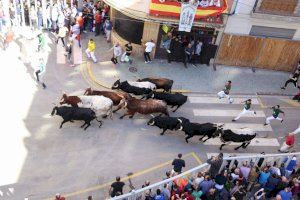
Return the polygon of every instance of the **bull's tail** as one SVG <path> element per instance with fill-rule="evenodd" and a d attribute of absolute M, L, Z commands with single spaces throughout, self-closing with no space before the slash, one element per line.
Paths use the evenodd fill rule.
<path fill-rule="evenodd" d="M 167 91 L 171 93 L 171 91 L 173 84 L 174 81 L 172 80 L 171 79 L 167 87 Z"/>
<path fill-rule="evenodd" d="M 52 117 L 57 111 L 57 108 L 59 107 L 55 106 L 52 111 L 51 114 Z"/>
<path fill-rule="evenodd" d="M 98 120 L 99 124 L 99 129 L 102 125 L 102 121 L 97 119 L 97 118 L 95 118 L 97 122 Z"/>
<path fill-rule="evenodd" d="M 167 116 L 169 117 L 169 113 L 167 107 L 163 113 Z"/>
<path fill-rule="evenodd" d="M 111 120 L 112 118 L 113 120 L 113 105 L 112 103 L 107 113 L 107 116 L 109 116 Z"/>

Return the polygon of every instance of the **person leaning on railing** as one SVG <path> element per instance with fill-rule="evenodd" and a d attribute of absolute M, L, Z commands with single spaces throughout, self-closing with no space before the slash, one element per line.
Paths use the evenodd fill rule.
<path fill-rule="evenodd" d="M 211 178 L 214 178 L 218 173 L 222 165 L 223 161 L 223 153 L 220 153 L 217 157 L 213 156 L 209 159 L 208 158 L 207 163 L 211 165 L 209 170 L 209 174 Z"/>

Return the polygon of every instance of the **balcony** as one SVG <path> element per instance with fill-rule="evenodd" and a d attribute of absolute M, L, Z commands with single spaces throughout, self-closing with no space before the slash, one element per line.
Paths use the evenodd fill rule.
<path fill-rule="evenodd" d="M 299 19 L 300 15 L 300 0 L 256 0 L 256 2 L 253 9 L 252 17 L 259 18 L 263 18 L 273 20 L 278 20 L 283 21 L 294 22 L 299 23 L 300 21 Z"/>

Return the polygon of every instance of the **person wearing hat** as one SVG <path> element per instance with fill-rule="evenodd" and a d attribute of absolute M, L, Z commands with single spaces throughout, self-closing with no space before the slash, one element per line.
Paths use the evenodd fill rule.
<path fill-rule="evenodd" d="M 250 99 L 247 100 L 243 102 L 240 103 L 244 103 L 244 108 L 242 112 L 235 118 L 231 121 L 236 121 L 241 117 L 244 115 L 251 113 L 249 114 L 255 114 L 256 116 L 256 111 L 252 111 L 250 110 L 251 106 L 251 104 L 252 100 Z"/>
<path fill-rule="evenodd" d="M 285 116 L 285 113 L 280 109 L 280 105 L 277 105 L 270 108 L 273 110 L 272 116 L 266 118 L 265 124 L 264 124 L 265 126 L 271 123 L 270 122 L 270 121 L 275 119 L 281 121 L 282 124 L 283 120 L 283 119 L 278 117 L 280 113 L 284 114 L 282 115 Z"/>
<path fill-rule="evenodd" d="M 232 103 L 233 101 L 233 100 L 229 95 L 229 93 L 231 89 L 231 83 L 233 83 L 229 80 L 225 85 L 224 89 L 217 94 L 219 98 L 220 99 L 221 99 L 225 97 L 227 98 L 229 103 Z"/>

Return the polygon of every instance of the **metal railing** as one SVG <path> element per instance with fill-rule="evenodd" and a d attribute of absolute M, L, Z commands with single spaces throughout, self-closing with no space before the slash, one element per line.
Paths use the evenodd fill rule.
<path fill-rule="evenodd" d="M 299 156 L 300 152 L 295 152 L 297 153 L 279 154 L 259 155 L 247 156 L 227 157 L 222 159 L 224 160 L 220 170 L 221 170 L 226 166 L 230 168 L 237 163 L 237 167 L 241 166 L 243 162 L 244 161 L 253 162 L 256 166 L 259 162 L 261 167 L 267 164 L 272 166 L 275 162 L 279 165 L 282 163 L 288 164 L 294 155 L 295 156 Z M 209 168 L 209 164 L 207 162 L 196 167 L 182 173 L 178 175 L 162 181 L 153 184 L 143 188 L 137 190 L 133 190 L 129 193 L 119 196 L 110 199 L 113 200 L 139 200 L 143 199 L 143 195 L 150 189 L 154 191 L 159 188 L 163 188 L 164 184 L 167 184 L 177 179 L 185 177 L 189 175 L 195 175 L 200 171 L 204 171 L 208 169 Z"/>

